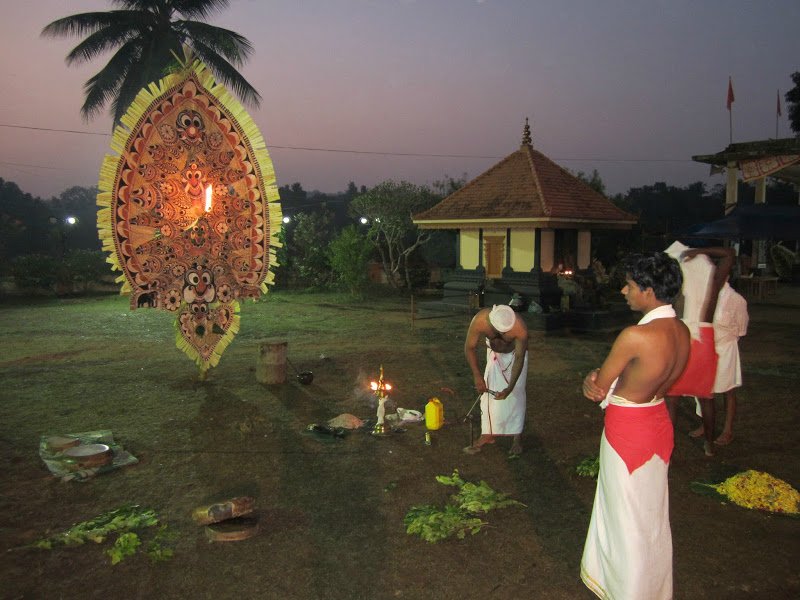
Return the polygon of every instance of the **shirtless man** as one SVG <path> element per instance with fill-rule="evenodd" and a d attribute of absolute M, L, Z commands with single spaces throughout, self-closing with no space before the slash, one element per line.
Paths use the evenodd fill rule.
<path fill-rule="evenodd" d="M 637 325 L 628 327 L 620 333 L 601 367 L 590 372 L 583 381 L 583 393 L 588 399 L 606 404 L 605 425 L 600 446 L 600 468 L 592 515 L 581 564 L 581 579 L 600 598 L 645 598 L 655 600 L 672 598 L 672 546 L 669 522 L 668 467 L 673 445 L 673 429 L 663 398 L 669 388 L 680 376 L 688 360 L 690 341 L 689 329 L 677 317 L 671 303 L 681 290 L 682 278 L 679 264 L 663 252 L 630 256 L 624 263 L 626 283 L 621 291 L 631 309 L 644 315 Z"/>
<path fill-rule="evenodd" d="M 476 390 L 481 394 L 481 434 L 474 444 L 464 449 L 467 454 L 476 454 L 485 444 L 493 443 L 496 436 L 514 436 L 509 455 L 518 456 L 522 451 L 520 437 L 525 418 L 526 396 L 528 330 L 524 320 L 516 315 L 512 308 L 506 305 L 497 305 L 492 308 L 481 309 L 471 321 L 465 343 L 465 356 L 472 373 Z M 482 339 L 486 339 L 487 362 L 484 374 L 480 372 L 477 353 Z"/>

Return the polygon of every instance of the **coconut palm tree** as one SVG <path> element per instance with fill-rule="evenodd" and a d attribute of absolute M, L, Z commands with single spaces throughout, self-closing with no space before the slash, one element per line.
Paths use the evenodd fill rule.
<path fill-rule="evenodd" d="M 86 36 L 65 58 L 68 65 L 85 63 L 110 50 L 117 49 L 107 64 L 85 83 L 85 101 L 80 111 L 87 122 L 95 116 L 110 102 L 115 124 L 118 122 L 141 88 L 159 79 L 185 61 L 184 57 L 194 55 L 207 65 L 218 80 L 232 90 L 246 104 L 258 107 L 260 95 L 237 70 L 252 53 L 252 45 L 246 38 L 232 31 L 211 25 L 200 20 L 227 7 L 230 0 L 110 0 L 119 10 L 76 14 L 53 21 L 43 29 L 42 35 L 48 37 Z"/>

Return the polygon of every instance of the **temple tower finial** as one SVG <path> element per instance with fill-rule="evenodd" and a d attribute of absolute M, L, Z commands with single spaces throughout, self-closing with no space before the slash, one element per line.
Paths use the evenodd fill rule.
<path fill-rule="evenodd" d="M 526 117 L 522 140 L 522 146 L 532 146 L 532 140 L 528 117 Z"/>

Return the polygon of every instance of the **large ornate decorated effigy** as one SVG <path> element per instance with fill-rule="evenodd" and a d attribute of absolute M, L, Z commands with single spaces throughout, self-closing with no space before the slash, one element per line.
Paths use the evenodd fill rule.
<path fill-rule="evenodd" d="M 197 363 L 202 378 L 215 365 L 239 329 L 239 298 L 258 298 L 272 282 L 281 216 L 273 167 L 262 134 L 242 106 L 209 72 L 204 64 L 197 61 L 141 90 L 113 133 L 111 148 L 117 155 L 106 155 L 101 168 L 97 195 L 99 233 L 113 270 L 122 272 L 116 281 L 121 284 L 121 294 L 131 294 L 131 310 L 146 307 L 175 313 L 176 345 Z"/>

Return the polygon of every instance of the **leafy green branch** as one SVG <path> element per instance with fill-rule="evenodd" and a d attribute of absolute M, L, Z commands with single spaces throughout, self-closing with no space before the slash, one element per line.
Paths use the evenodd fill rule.
<path fill-rule="evenodd" d="M 482 513 L 486 513 L 493 509 L 525 505 L 510 498 L 508 494 L 497 492 L 483 481 L 477 484 L 463 480 L 459 474 L 455 469 L 452 476 L 439 475 L 435 479 L 444 485 L 458 487 L 459 491 L 450 497 L 454 503 L 439 507 L 432 505 L 422 505 L 412 506 L 404 518 L 407 534 L 417 534 L 425 540 L 432 543 L 453 536 L 463 540 L 467 534 L 477 534 L 487 523 L 475 515 Z"/>
<path fill-rule="evenodd" d="M 579 463 L 576 468 L 576 473 L 581 476 L 596 478 L 599 473 L 599 456 L 600 455 L 586 458 Z"/>
<path fill-rule="evenodd" d="M 154 510 L 135 505 L 129 504 L 76 524 L 65 531 L 33 543 L 33 547 L 48 550 L 58 546 L 75 546 L 82 545 L 89 541 L 99 544 L 104 542 L 110 534 L 118 534 L 114 544 L 106 553 L 111 559 L 111 564 L 116 564 L 135 553 L 142 543 L 138 534 L 133 530 L 142 530 L 159 524 L 158 518 Z M 154 560 L 165 560 L 172 556 L 172 549 L 165 544 L 172 539 L 165 526 L 161 525 L 152 540 L 147 544 L 146 553 Z"/>

